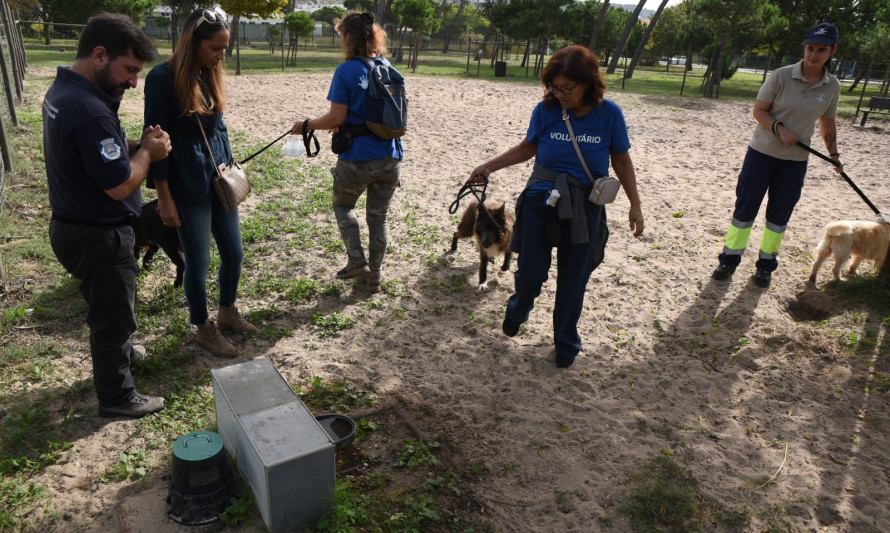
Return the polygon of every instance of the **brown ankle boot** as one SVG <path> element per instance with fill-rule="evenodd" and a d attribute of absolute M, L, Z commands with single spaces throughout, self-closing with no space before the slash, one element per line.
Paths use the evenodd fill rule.
<path fill-rule="evenodd" d="M 225 358 L 233 358 L 237 356 L 238 352 L 236 348 L 220 334 L 215 324 L 211 320 L 208 325 L 197 326 L 197 334 L 196 341 L 199 346 L 209 351 L 215 356 Z"/>
<path fill-rule="evenodd" d="M 217 325 L 221 328 L 241 333 L 256 333 L 258 330 L 254 325 L 244 319 L 237 310 L 236 306 L 232 305 L 231 307 L 220 307 L 218 313 L 218 318 Z"/>

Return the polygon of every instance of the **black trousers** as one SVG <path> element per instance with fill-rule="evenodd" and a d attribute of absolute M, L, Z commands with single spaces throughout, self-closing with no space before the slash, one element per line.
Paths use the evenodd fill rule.
<path fill-rule="evenodd" d="M 133 254 L 134 232 L 132 227 L 125 224 L 114 226 L 86 226 L 66 223 L 53 219 L 50 224 L 49 235 L 52 248 L 57 258 L 67 271 L 80 281 L 79 289 L 88 306 L 87 322 L 90 330 L 90 343 L 94 383 L 100 405 L 109 407 L 131 400 L 135 395 L 134 383 L 130 369 L 132 350 L 130 338 L 136 327 L 134 308 L 137 267 Z"/>

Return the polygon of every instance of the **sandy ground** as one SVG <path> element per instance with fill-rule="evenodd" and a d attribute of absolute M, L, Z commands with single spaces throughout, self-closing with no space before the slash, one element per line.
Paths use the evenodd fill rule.
<path fill-rule="evenodd" d="M 887 326 L 854 333 L 874 339 L 874 350 L 850 357 L 832 326 L 793 318 L 789 307 L 802 300 L 814 248 L 827 222 L 838 219 L 874 219 L 870 210 L 827 164 L 813 157 L 802 198 L 791 221 L 771 288 L 759 289 L 749 281 L 763 224 L 761 212 L 740 269 L 730 284 L 709 279 L 731 217 L 736 179 L 753 126 L 752 104 L 607 93 L 625 110 L 646 224 L 645 234 L 634 240 L 627 226 L 628 203 L 622 195 L 608 210 L 611 235 L 606 258 L 589 283 L 580 328 L 585 346 L 575 365 L 567 371 L 554 367 L 550 323 L 555 286 L 548 280 L 530 320 L 513 339 L 504 336 L 499 327 L 512 285 L 512 273 L 490 273 L 493 291 L 428 291 L 431 282 L 459 272 L 474 283 L 478 256 L 466 241 L 445 271 L 425 267 L 422 258 L 430 254 L 447 259 L 445 239 L 433 249 L 412 247 L 404 235 L 423 224 L 442 227 L 449 236 L 455 220 L 446 210 L 472 168 L 520 141 L 541 90 L 537 86 L 469 80 L 409 78 L 410 116 L 400 188 L 393 204 L 392 240 L 398 243 L 385 262 L 384 279 L 400 279 L 410 296 L 398 303 L 408 316 L 380 331 L 378 315 L 359 311 L 360 303 L 340 310 L 358 321 L 354 328 L 334 339 L 317 340 L 306 326 L 279 343 L 247 351 L 245 358 L 269 356 L 286 378 L 348 379 L 401 406 L 422 434 L 441 434 L 456 462 L 488 466 L 487 472 L 467 487 L 496 531 L 631 531 L 630 523 L 616 511 L 628 488 L 628 477 L 650 457 L 665 454 L 688 467 L 706 492 L 730 508 L 749 512 L 749 532 L 787 523 L 790 531 L 862 532 L 890 530 L 890 473 L 887 393 L 865 394 L 875 372 L 889 375 Z M 328 76 L 229 76 L 228 125 L 260 140 L 276 138 L 296 120 L 325 113 Z M 879 207 L 890 209 L 890 128 L 877 119 L 866 129 L 842 119 L 838 124 L 840 149 L 848 173 Z M 58 501 L 81 517 L 92 517 L 95 531 L 104 527 L 117 494 L 107 490 L 96 499 L 88 491 L 59 489 Z M 119 421 L 78 443 L 71 461 L 85 469 L 107 469 L 90 464 L 127 435 L 128 421 Z M 530 163 L 493 173 L 488 194 L 513 204 L 530 171 Z M 335 272 L 343 258 L 307 258 L 310 266 Z M 832 314 L 857 312 L 856 305 L 828 303 Z M 818 300 L 828 267 L 807 294 Z M 322 159 L 335 161 L 322 134 Z M 139 106 L 137 99 L 128 95 L 127 105 Z M 414 209 L 411 225 L 402 215 Z M 247 310 L 261 303 L 241 301 Z"/>

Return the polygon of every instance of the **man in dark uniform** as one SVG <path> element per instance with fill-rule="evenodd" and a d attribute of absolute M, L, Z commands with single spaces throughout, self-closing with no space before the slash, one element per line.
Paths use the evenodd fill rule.
<path fill-rule="evenodd" d="M 125 89 L 137 86 L 137 75 L 146 63 L 158 55 L 152 43 L 127 16 L 103 14 L 91 18 L 82 32 L 75 61 L 71 67 L 59 66 L 56 79 L 46 94 L 43 105 L 44 149 L 52 215 L 49 234 L 53 251 L 66 270 L 81 281 L 79 290 L 87 303 L 93 375 L 101 416 L 121 416 L 140 417 L 164 409 L 164 398 L 139 394 L 135 388 L 129 365 L 144 355 L 144 350 L 133 349 L 130 336 L 137 329 L 134 308 L 137 268 L 133 254 L 134 234 L 131 224 L 141 209 L 141 187 L 151 163 L 165 158 L 171 149 L 169 136 L 157 126 L 146 128 L 139 143 L 127 140 L 117 114 Z"/>

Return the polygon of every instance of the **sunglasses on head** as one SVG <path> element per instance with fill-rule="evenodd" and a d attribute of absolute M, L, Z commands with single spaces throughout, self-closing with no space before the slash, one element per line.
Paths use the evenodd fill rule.
<path fill-rule="evenodd" d="M 218 15 L 215 11 L 208 9 L 204 9 L 201 16 L 197 21 L 195 27 L 195 31 L 200 27 L 202 23 L 207 22 L 214 25 L 218 20 Z"/>

